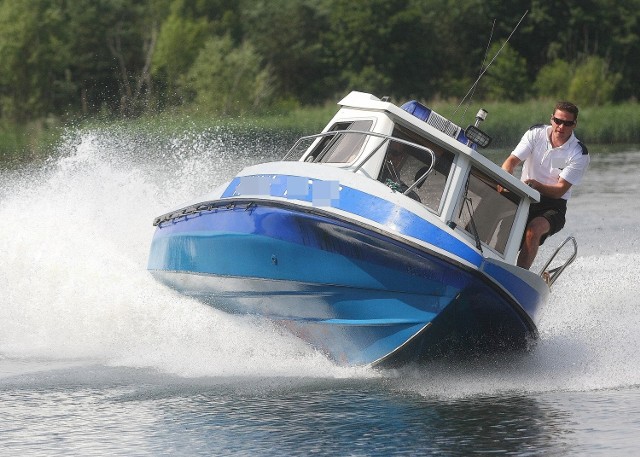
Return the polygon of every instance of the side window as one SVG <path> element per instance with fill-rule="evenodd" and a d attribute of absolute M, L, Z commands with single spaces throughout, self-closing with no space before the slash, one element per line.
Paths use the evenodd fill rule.
<path fill-rule="evenodd" d="M 390 140 L 378 180 L 400 192 L 404 192 L 418 180 L 418 184 L 411 191 L 408 196 L 420 202 L 438 214 L 454 158 L 454 154 L 405 129 L 396 126 L 393 136 L 431 149 L 434 153 L 436 161 L 426 179 L 421 179 L 430 168 L 432 164 L 432 156 L 422 149 L 396 141 Z"/>
<path fill-rule="evenodd" d="M 310 156 L 314 162 L 331 163 L 349 163 L 355 160 L 360 153 L 365 142 L 367 135 L 356 133 L 342 133 L 338 134 L 325 136 L 314 149 Z M 338 122 L 331 127 L 330 131 L 352 130 L 357 131 L 370 131 L 373 124 L 373 120 L 358 120 L 349 122 Z"/>
<path fill-rule="evenodd" d="M 473 237 L 477 235 L 481 241 L 500 253 L 504 253 L 506 246 L 515 218 L 516 212 L 520 202 L 520 197 L 513 193 L 502 189 L 495 180 L 473 167 L 467 181 L 465 190 L 456 208 L 454 222 Z"/>

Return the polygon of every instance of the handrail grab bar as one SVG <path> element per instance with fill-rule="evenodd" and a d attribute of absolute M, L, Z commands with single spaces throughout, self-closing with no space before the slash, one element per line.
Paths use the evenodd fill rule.
<path fill-rule="evenodd" d="M 405 195 L 409 193 L 427 177 L 434 167 L 436 160 L 435 154 L 433 150 L 422 145 L 393 136 L 370 131 L 350 130 L 336 130 L 300 137 L 281 160 L 285 161 L 292 153 L 303 141 L 314 140 L 328 136 L 334 136 L 338 134 L 360 134 L 380 138 L 384 140 L 368 154 L 361 162 L 358 166 L 351 170 L 355 173 L 374 155 L 385 142 L 390 141 L 398 142 L 423 151 L 430 155 L 431 159 L 431 163 L 427 171 L 422 174 L 420 178 L 415 181 L 408 189 L 403 192 Z"/>
<path fill-rule="evenodd" d="M 542 268 L 540 272 L 540 276 L 544 277 L 550 288 L 563 272 L 577 257 L 577 240 L 572 236 L 568 236 L 564 242 L 560 244 L 556 250 Z M 557 255 L 570 240 L 573 245 L 573 254 L 566 260 L 564 264 L 560 266 L 547 271 L 547 269 Z"/>

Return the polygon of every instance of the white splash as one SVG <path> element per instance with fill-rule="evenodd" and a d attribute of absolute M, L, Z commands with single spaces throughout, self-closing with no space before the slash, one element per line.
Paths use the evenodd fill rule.
<path fill-rule="evenodd" d="M 113 366 L 147 367 L 182 376 L 343 376 L 345 372 L 295 338 L 266 323 L 243 317 L 231 316 L 181 296 L 155 282 L 146 271 L 147 254 L 153 232 L 152 219 L 179 202 L 206 192 L 242 167 L 242 161 L 229 161 L 231 151 L 218 149 L 219 144 L 191 135 L 162 144 L 152 154 L 149 143 L 128 135 L 114 135 L 103 132 L 71 135 L 61 147 L 62 156 L 43 169 L 33 170 L 2 184 L 0 207 L 0 287 L 3 291 L 0 300 L 0 357 L 69 360 L 84 359 Z"/>

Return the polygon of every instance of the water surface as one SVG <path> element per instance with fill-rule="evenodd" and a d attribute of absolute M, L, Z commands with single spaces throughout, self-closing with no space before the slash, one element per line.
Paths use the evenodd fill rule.
<path fill-rule="evenodd" d="M 153 231 L 152 218 L 224 182 L 247 164 L 281 157 L 291 138 L 239 136 L 213 128 L 205 132 L 188 132 L 169 140 L 118 131 L 71 132 L 46 162 L 0 171 L 0 452 L 4 455 L 394 455 L 634 455 L 640 443 L 640 343 L 639 225 L 640 221 L 640 152 L 636 148 L 605 153 L 593 148 L 590 172 L 570 202 L 567 227 L 542 247 L 535 269 L 568 234 L 578 238 L 580 256 L 556 284 L 539 326 L 541 340 L 531 353 L 464 361 L 446 360 L 392 371 L 340 368 L 285 331 L 252 317 L 231 316 L 181 296 L 154 282 L 146 271 L 146 258 Z M 500 151 L 490 154 L 496 162 L 503 157 Z"/>

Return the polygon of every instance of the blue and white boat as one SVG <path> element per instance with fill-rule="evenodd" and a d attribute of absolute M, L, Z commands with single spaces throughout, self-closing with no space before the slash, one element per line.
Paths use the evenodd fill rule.
<path fill-rule="evenodd" d="M 300 139 L 281 161 L 250 166 L 209 194 L 184 207 L 156 218 L 148 269 L 157 280 L 181 292 L 228 312 L 257 314 L 282 325 L 342 365 L 393 366 L 408 362 L 417 362 L 444 354 L 525 348 L 536 339 L 538 314 L 549 293 L 549 277 L 515 266 L 530 203 L 538 200 L 540 195 L 481 154 L 476 146 L 490 140 L 477 126 L 485 114 L 481 109 L 475 124 L 464 129 L 415 101 L 399 106 L 366 93 L 352 92 L 338 103 L 341 107 L 322 133 Z M 551 281 L 563 270 L 564 266 L 552 272 Z"/>

